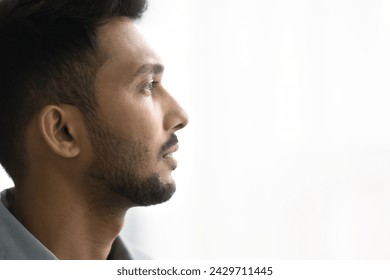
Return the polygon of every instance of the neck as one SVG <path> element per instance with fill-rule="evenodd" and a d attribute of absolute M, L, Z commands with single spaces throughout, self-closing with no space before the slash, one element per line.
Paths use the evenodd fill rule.
<path fill-rule="evenodd" d="M 107 210 L 107 202 L 103 203 L 99 203 L 99 198 L 85 194 L 90 188 L 83 186 L 77 186 L 56 179 L 56 183 L 43 183 L 42 180 L 35 183 L 34 180 L 29 180 L 29 184 L 18 186 L 16 188 L 15 202 L 11 210 L 17 219 L 47 248 L 59 259 L 106 259 L 110 251 L 112 244 L 122 228 L 124 223 L 124 217 L 127 209 L 111 208 Z M 76 190 L 85 190 L 84 193 Z"/>

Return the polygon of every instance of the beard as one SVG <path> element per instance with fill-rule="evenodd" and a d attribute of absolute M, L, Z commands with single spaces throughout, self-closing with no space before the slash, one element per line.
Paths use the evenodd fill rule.
<path fill-rule="evenodd" d="M 150 167 L 152 161 L 160 159 L 163 152 L 177 142 L 176 136 L 172 135 L 170 139 L 162 145 L 159 155 L 153 155 L 150 149 L 144 144 L 142 140 L 134 137 L 131 139 L 125 139 L 118 137 L 112 133 L 107 125 L 101 120 L 95 116 L 92 123 L 88 121 L 86 122 L 92 125 L 87 125 L 90 138 L 94 154 L 94 158 L 89 168 L 88 174 L 102 186 L 128 199 L 131 205 L 142 206 L 148 206 L 163 203 L 170 199 L 176 190 L 175 183 L 168 183 L 162 182 L 158 173 L 144 174 Z"/>

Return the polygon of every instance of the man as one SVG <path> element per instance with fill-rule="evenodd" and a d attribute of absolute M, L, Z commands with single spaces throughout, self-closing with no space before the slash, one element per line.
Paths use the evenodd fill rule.
<path fill-rule="evenodd" d="M 173 194 L 176 186 L 170 174 L 176 167 L 176 162 L 172 155 L 178 148 L 178 140 L 174 133 L 188 123 L 186 113 L 162 86 L 163 66 L 160 59 L 145 41 L 134 24 L 134 20 L 141 17 L 146 8 L 145 0 L 66 0 L 62 1 L 46 0 L 0 0 L 0 125 L 2 132 L 0 143 L 0 162 L 15 183 L 15 187 L 1 193 L 0 214 L 0 259 L 125 259 L 138 258 L 128 251 L 118 235 L 123 225 L 126 211 L 133 206 L 145 206 L 166 202 Z"/>

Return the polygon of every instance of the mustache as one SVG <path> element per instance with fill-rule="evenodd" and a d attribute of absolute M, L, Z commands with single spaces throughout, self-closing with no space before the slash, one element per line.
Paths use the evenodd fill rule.
<path fill-rule="evenodd" d="M 174 134 L 172 134 L 168 140 L 163 144 L 160 151 L 160 155 L 161 155 L 170 148 L 178 143 L 178 139 L 176 135 Z"/>

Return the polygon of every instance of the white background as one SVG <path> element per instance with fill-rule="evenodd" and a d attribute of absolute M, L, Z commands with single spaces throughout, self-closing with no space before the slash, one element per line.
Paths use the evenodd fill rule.
<path fill-rule="evenodd" d="M 128 213 L 126 226 L 122 234 L 127 241 L 157 259 L 373 259 L 390 258 L 390 109 L 390 0 L 365 0 L 150 0 L 150 7 L 140 25 L 144 33 L 166 64 L 164 84 L 187 111 L 191 118 L 189 126 L 178 134 L 180 142 L 179 167 L 175 173 L 177 192 L 170 202 L 153 207 L 132 209 Z M 2 189 L 13 185 L 5 175 L 0 175 Z"/>

